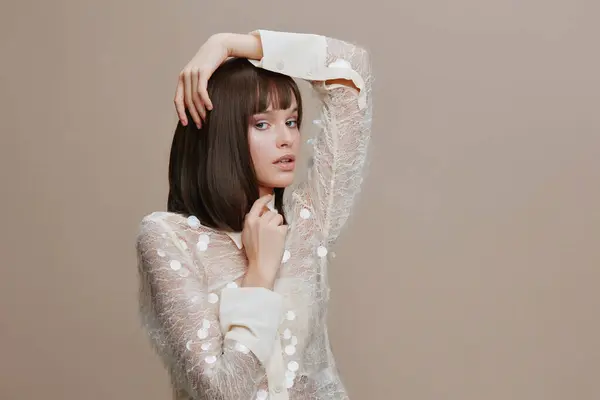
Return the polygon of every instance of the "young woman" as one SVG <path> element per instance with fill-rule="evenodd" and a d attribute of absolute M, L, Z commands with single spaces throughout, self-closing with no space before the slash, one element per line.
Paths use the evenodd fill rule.
<path fill-rule="evenodd" d="M 210 37 L 180 75 L 175 101 L 180 120 L 173 139 L 169 169 L 170 187 L 167 212 L 155 212 L 143 218 L 137 243 L 141 284 L 140 299 L 143 326 L 171 376 L 175 399 L 234 400 L 265 399 L 279 400 L 348 399 L 331 351 L 326 323 L 329 294 L 327 275 L 329 252 L 348 217 L 361 182 L 371 124 L 371 72 L 366 50 L 346 42 L 317 35 L 260 30 L 247 34 L 218 34 Z M 319 133 L 314 142 L 313 162 L 305 179 L 294 179 L 296 161 L 301 145 L 302 99 L 293 77 L 310 81 L 322 100 Z"/>

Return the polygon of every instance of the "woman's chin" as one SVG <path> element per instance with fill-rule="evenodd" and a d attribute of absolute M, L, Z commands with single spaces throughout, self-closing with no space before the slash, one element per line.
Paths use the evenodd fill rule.
<path fill-rule="evenodd" d="M 280 176 L 275 177 L 267 182 L 267 186 L 275 188 L 284 188 L 289 186 L 293 183 L 294 179 L 294 175 L 293 172 L 289 172 L 284 175 L 285 174 L 280 174 Z"/>

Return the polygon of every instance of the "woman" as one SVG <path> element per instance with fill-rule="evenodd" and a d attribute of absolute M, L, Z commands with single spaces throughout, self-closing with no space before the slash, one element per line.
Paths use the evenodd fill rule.
<path fill-rule="evenodd" d="M 330 348 L 326 322 L 326 312 L 329 293 L 327 278 L 328 251 L 338 238 L 359 188 L 371 127 L 371 77 L 367 51 L 346 42 L 316 35 L 259 30 L 248 34 L 218 34 L 210 37 L 180 75 L 175 101 L 180 120 L 173 139 L 169 171 L 170 188 L 167 212 L 155 212 L 142 219 L 137 244 L 141 282 L 140 301 L 144 327 L 170 374 L 176 399 L 270 400 L 348 399 Z M 310 81 L 322 100 L 321 130 L 314 143 L 314 155 L 307 179 L 294 180 L 295 162 L 300 149 L 302 102 L 294 77 Z"/>

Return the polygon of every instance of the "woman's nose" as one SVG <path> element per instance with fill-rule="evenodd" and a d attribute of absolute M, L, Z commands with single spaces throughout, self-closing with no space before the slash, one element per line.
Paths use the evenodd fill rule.
<path fill-rule="evenodd" d="M 293 145 L 294 139 L 294 134 L 293 130 L 288 127 L 288 126 L 284 124 L 284 126 L 279 129 L 277 137 L 278 147 L 289 147 Z"/>

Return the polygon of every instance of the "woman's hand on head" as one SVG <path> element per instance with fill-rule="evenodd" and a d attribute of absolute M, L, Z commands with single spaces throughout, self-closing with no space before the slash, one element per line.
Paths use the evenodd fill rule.
<path fill-rule="evenodd" d="M 193 58 L 180 72 L 174 102 L 178 116 L 183 125 L 187 125 L 189 122 L 186 115 L 186 108 L 188 109 L 194 123 L 200 128 L 203 120 L 205 120 L 207 110 L 212 110 L 213 106 L 209 97 L 207 89 L 209 79 L 216 69 L 227 59 L 229 51 L 226 45 L 224 34 L 217 34 L 210 37 L 202 46 Z"/>

